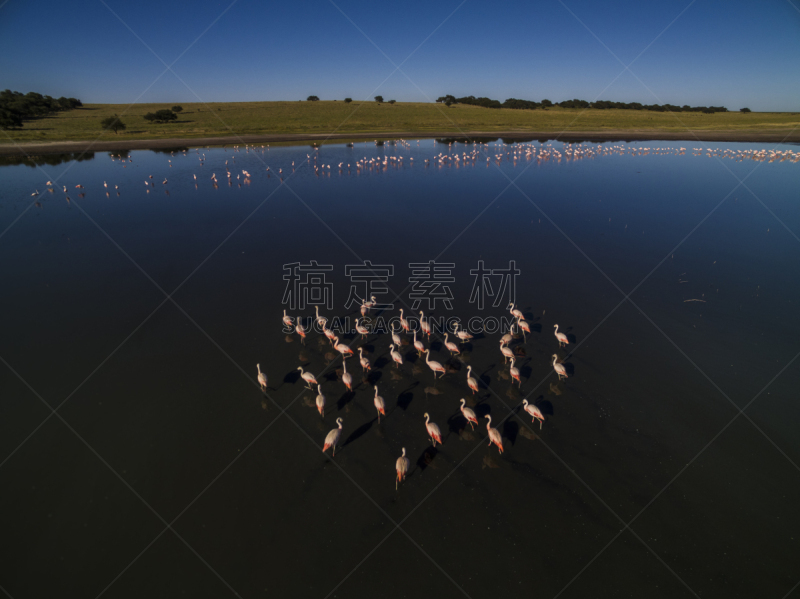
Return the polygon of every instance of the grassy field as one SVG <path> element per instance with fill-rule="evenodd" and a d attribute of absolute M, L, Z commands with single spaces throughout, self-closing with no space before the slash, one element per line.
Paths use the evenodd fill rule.
<path fill-rule="evenodd" d="M 547 110 L 490 109 L 464 105 L 445 106 L 440 104 L 414 103 L 378 104 L 374 102 L 301 101 L 297 102 L 281 102 L 186 104 L 177 121 L 169 124 L 152 124 L 143 119 L 144 114 L 167 107 L 171 104 L 90 105 L 42 119 L 26 122 L 23 128 L 0 135 L 0 144 L 35 142 L 90 141 L 97 139 L 112 141 L 177 138 L 196 138 L 240 134 L 299 134 L 412 132 L 511 131 L 559 132 L 564 131 L 600 132 L 611 131 L 650 132 L 684 132 L 687 128 L 698 131 L 787 132 L 800 124 L 800 113 L 662 113 L 640 110 L 587 110 L 554 108 Z M 128 129 L 117 134 L 102 131 L 99 123 L 106 117 L 118 113 Z"/>

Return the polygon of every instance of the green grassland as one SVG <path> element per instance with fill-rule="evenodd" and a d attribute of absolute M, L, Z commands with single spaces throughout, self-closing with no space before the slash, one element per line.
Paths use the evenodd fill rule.
<path fill-rule="evenodd" d="M 321 101 L 315 102 L 292 102 L 185 103 L 177 121 L 164 124 L 152 123 L 142 119 L 146 113 L 170 107 L 170 103 L 125 105 L 95 104 L 26 122 L 22 128 L 7 130 L 0 137 L 0 144 L 69 141 L 113 141 L 265 134 L 294 134 L 436 132 L 547 132 L 558 133 L 564 131 L 653 133 L 657 132 L 714 131 L 787 133 L 800 124 L 800 113 L 744 113 L 737 112 L 706 114 L 697 112 L 665 113 L 642 110 L 567 109 L 556 107 L 546 110 L 490 109 L 476 106 L 423 103 L 395 103 Z M 116 113 L 128 128 L 118 134 L 102 131 L 100 123 L 104 118 Z"/>

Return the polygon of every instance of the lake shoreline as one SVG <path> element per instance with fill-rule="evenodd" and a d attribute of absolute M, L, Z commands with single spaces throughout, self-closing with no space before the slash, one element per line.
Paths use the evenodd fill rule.
<path fill-rule="evenodd" d="M 0 144 L 0 156 L 31 156 L 56 153 L 75 152 L 160 149 L 178 147 L 265 144 L 283 142 L 297 142 L 366 141 L 383 139 L 464 138 L 501 138 L 506 139 L 575 142 L 642 141 L 680 141 L 690 145 L 705 142 L 800 143 L 800 130 L 778 131 L 707 131 L 699 130 L 680 132 L 649 130 L 616 130 L 612 131 L 575 131 L 561 132 L 521 131 L 469 131 L 463 132 L 441 131 L 415 132 L 385 132 L 314 134 L 254 134 L 211 137 L 94 141 L 62 141 L 43 143 Z"/>

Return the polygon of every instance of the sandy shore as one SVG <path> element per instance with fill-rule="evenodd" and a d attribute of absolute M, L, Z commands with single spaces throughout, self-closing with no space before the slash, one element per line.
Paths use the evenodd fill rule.
<path fill-rule="evenodd" d="M 45 143 L 0 144 L 0 156 L 20 156 L 70 152 L 132 150 L 220 145 L 262 144 L 280 142 L 307 142 L 335 140 L 409 139 L 432 138 L 494 137 L 525 140 L 554 140 L 567 142 L 588 141 L 635 141 L 654 140 L 681 141 L 687 144 L 708 142 L 800 143 L 800 129 L 773 131 L 699 131 L 670 132 L 651 130 L 586 131 L 554 132 L 520 131 L 470 131 L 462 133 L 447 132 L 407 132 L 311 134 L 267 134 L 190 138 L 96 141 L 65 141 Z"/>

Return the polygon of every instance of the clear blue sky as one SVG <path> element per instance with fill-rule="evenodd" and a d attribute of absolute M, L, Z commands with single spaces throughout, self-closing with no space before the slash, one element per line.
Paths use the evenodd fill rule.
<path fill-rule="evenodd" d="M 403 2 L 346 0 L 278 3 L 253 0 L 238 0 L 223 14 L 232 0 L 197 0 L 186 2 L 104 0 L 86 1 L 0 0 L 0 88 L 77 97 L 88 103 L 191 102 L 198 98 L 170 71 L 152 83 L 165 68 L 132 31 L 169 65 L 211 24 L 210 28 L 173 66 L 175 73 L 204 101 L 298 100 L 314 93 L 322 99 L 365 98 L 378 94 L 401 101 L 426 101 L 445 94 L 560 101 L 573 98 L 699 105 L 724 105 L 731 109 L 747 106 L 754 110 L 800 111 L 800 0 L 743 1 L 697 0 L 658 39 L 654 39 L 689 5 L 689 0 L 657 3 L 627 0 L 606 3 L 584 0 L 503 3 L 453 0 Z M 652 43 L 630 68 L 647 87 L 626 71 L 611 84 L 623 68 L 603 43 L 626 65 Z M 402 67 L 410 79 L 397 72 L 381 51 L 398 65 L 422 44 Z M 335 7 L 338 6 L 371 39 L 375 46 Z M 587 30 L 570 10 L 595 34 Z"/>

